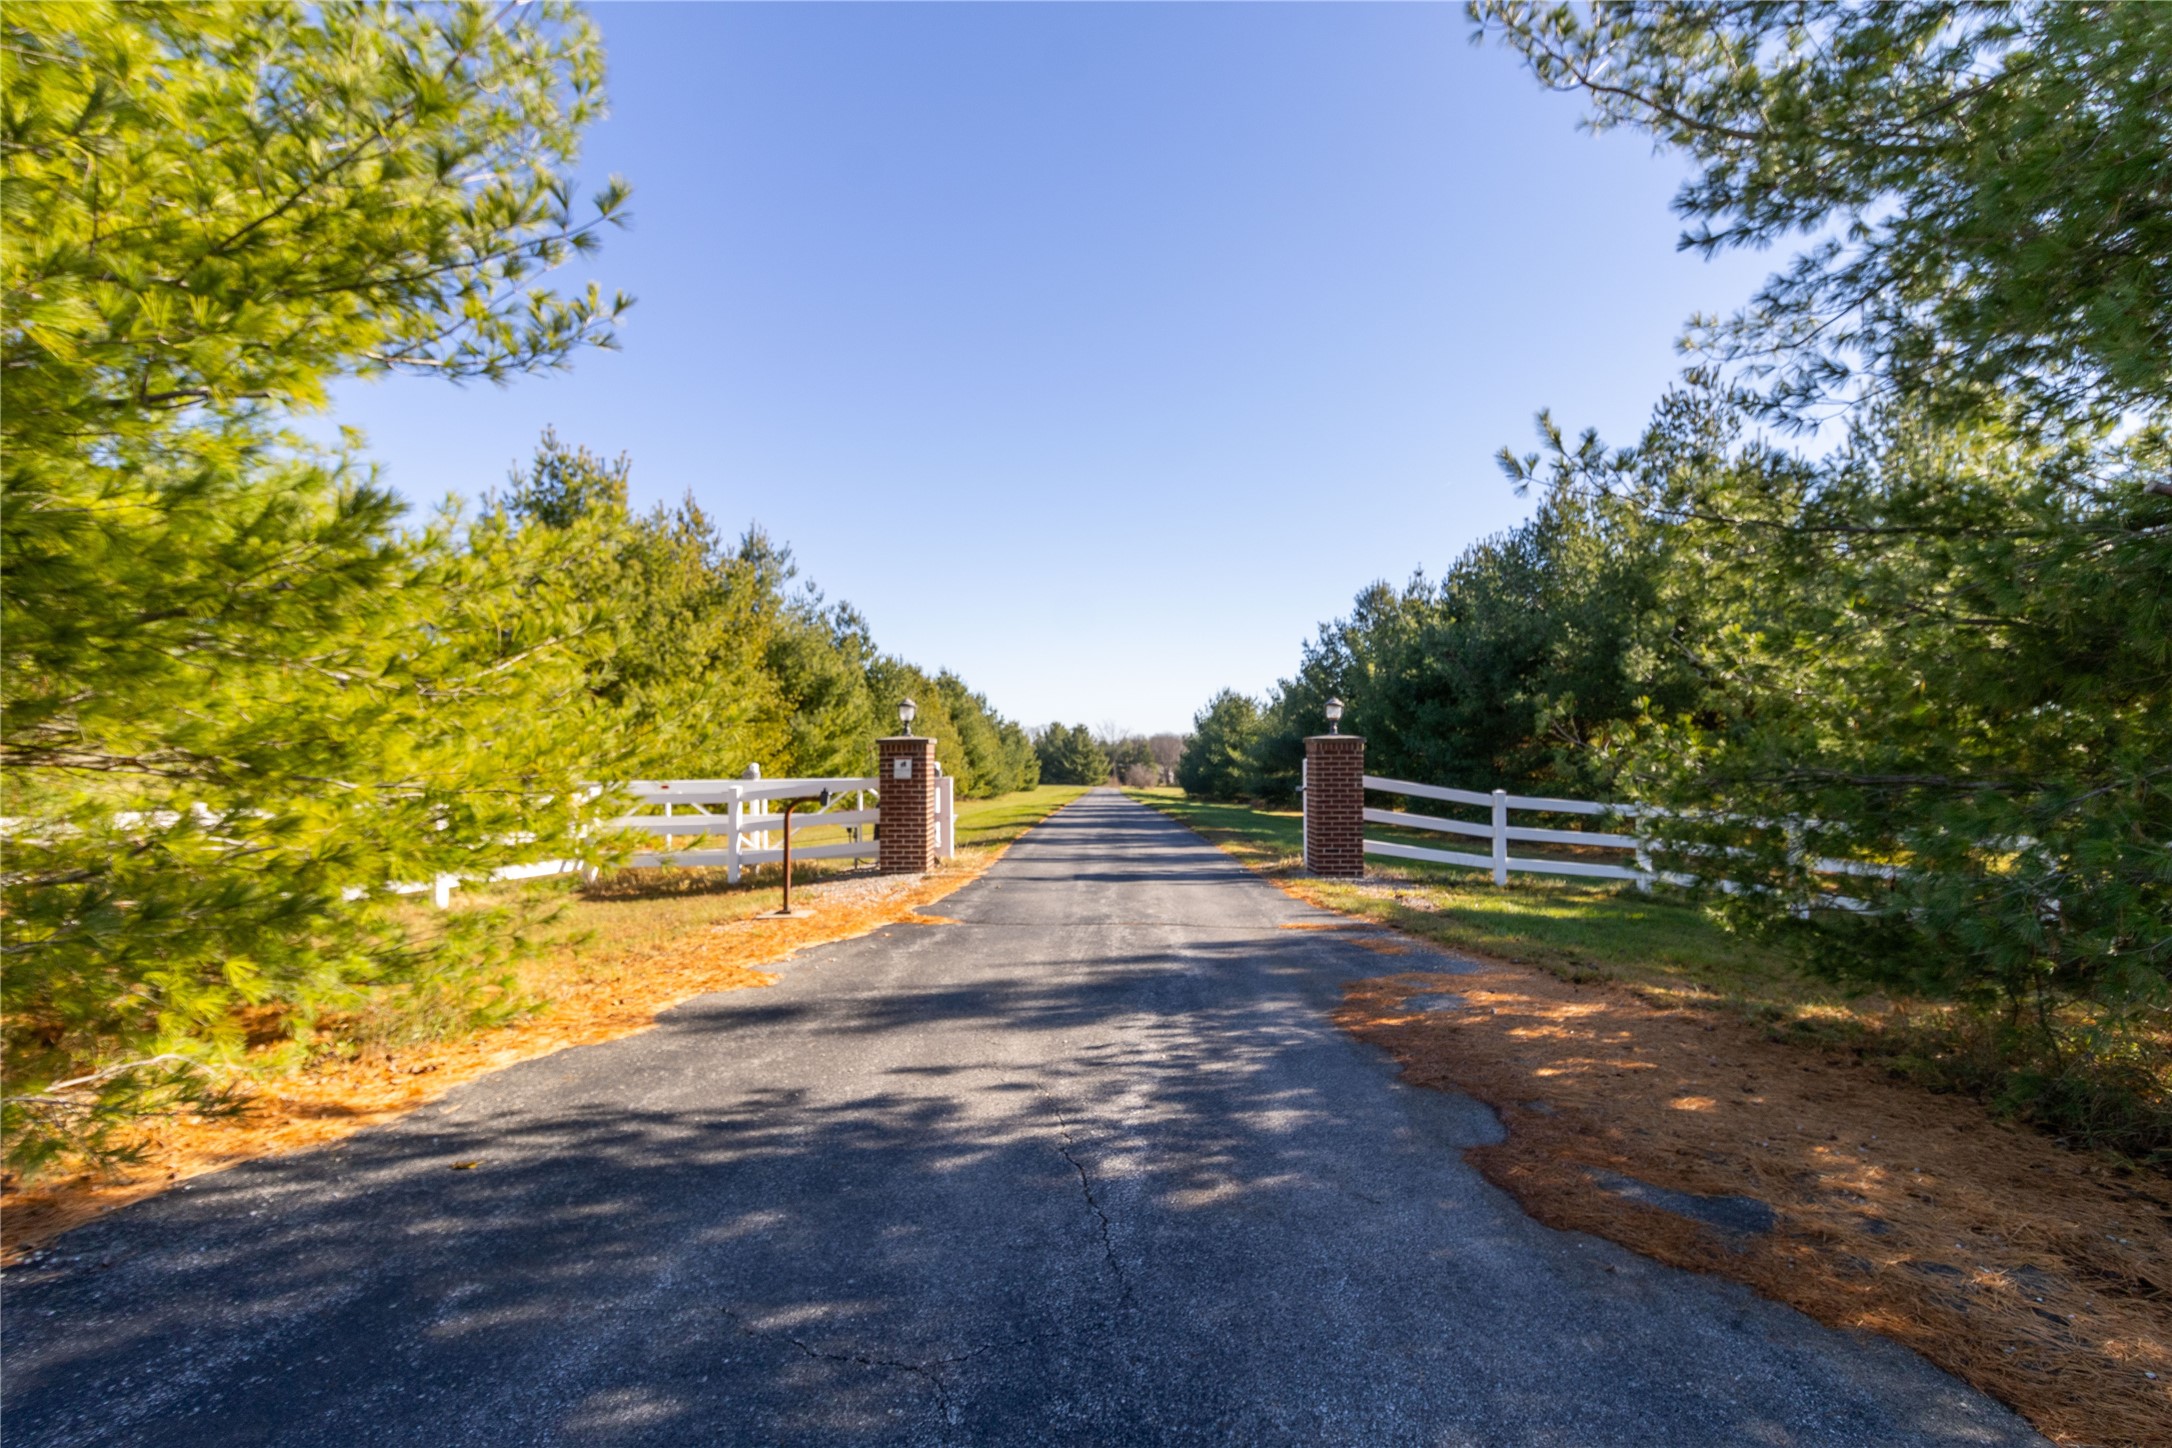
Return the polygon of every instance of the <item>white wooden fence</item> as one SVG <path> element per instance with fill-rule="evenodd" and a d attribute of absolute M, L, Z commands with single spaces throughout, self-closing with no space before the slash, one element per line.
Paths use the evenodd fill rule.
<path fill-rule="evenodd" d="M 1592 831 L 1512 826 L 1508 820 L 1512 810 L 1591 816 L 1633 812 L 1632 808 L 1558 798 L 1511 795 L 1502 790 L 1484 793 L 1366 775 L 1363 781 L 1366 790 L 1490 809 L 1490 821 L 1483 823 L 1367 807 L 1363 812 L 1364 822 L 1486 839 L 1490 853 L 1483 855 L 1435 849 L 1367 838 L 1363 843 L 1364 853 L 1490 870 L 1496 884 L 1506 884 L 1510 871 L 1523 870 L 1649 884 L 1654 877 L 1640 836 Z M 1511 843 L 1541 843 L 1635 852 L 1635 865 L 1627 865 L 1510 855 Z"/>
<path fill-rule="evenodd" d="M 1482 855 L 1365 838 L 1364 853 L 1491 871 L 1495 884 L 1505 885 L 1512 870 L 1631 882 L 1647 890 L 1655 881 L 1679 885 L 1710 884 L 1730 893 L 1743 888 L 1733 882 L 1654 868 L 1651 855 L 1658 844 L 1649 834 L 1512 825 L 1511 811 L 1554 815 L 1609 816 L 1635 823 L 1661 813 L 1644 806 L 1465 790 L 1368 775 L 1362 778 L 1366 791 L 1482 808 L 1491 812 L 1485 823 L 1386 809 L 1364 808 L 1364 823 L 1477 838 L 1488 842 L 1488 853 Z M 1892 878 L 1896 871 L 1889 865 L 1826 858 L 1808 859 L 1791 843 L 1790 857 L 1816 874 Z M 1511 854 L 1511 844 L 1542 844 L 1629 853 L 1629 864 Z M 1851 911 L 1871 910 L 1868 903 L 1839 894 L 1821 895 L 1815 903 Z M 1729 847 L 1701 847 L 1737 856 L 1750 852 Z M 1799 831 L 1784 822 L 1778 825 L 1793 840 Z M 1754 826 L 1771 822 L 1741 821 Z"/>
<path fill-rule="evenodd" d="M 794 860 L 875 858 L 879 847 L 872 827 L 879 822 L 879 781 L 871 776 L 792 779 L 695 779 L 635 781 L 619 790 L 635 800 L 629 813 L 598 822 L 597 828 L 643 832 L 657 838 L 662 848 L 638 851 L 623 863 L 625 868 L 724 867 L 728 882 L 737 883 L 744 867 L 782 862 L 785 818 L 776 801 L 817 796 L 826 788 L 833 794 L 828 808 L 797 808 L 790 818 Z M 453 890 L 466 880 L 516 880 L 572 873 L 582 868 L 577 862 L 556 860 L 502 868 L 474 876 L 439 875 L 432 883 L 392 884 L 392 893 L 431 892 L 436 906 L 444 909 Z M 936 858 L 952 859 L 956 848 L 956 815 L 953 778 L 941 776 L 936 787 Z M 843 827 L 847 838 L 810 844 L 797 843 L 802 831 Z M 680 840 L 697 842 L 681 848 Z"/>
<path fill-rule="evenodd" d="M 867 802 L 879 792 L 879 780 L 873 777 L 837 777 L 808 779 L 637 781 L 623 790 L 638 800 L 636 811 L 605 822 L 604 827 L 643 831 L 662 838 L 665 849 L 636 853 L 628 863 L 635 868 L 667 866 L 724 866 L 728 880 L 736 882 L 744 866 L 781 862 L 783 818 L 774 801 L 818 795 L 826 787 L 834 795 L 829 808 L 796 810 L 791 821 L 795 839 L 801 831 L 835 826 L 847 828 L 848 839 L 794 847 L 795 859 L 862 859 L 876 856 L 877 845 L 870 827 L 879 821 L 879 810 Z M 944 775 L 936 783 L 937 858 L 948 859 L 955 854 L 954 779 Z M 678 838 L 718 839 L 722 843 L 692 848 L 676 848 Z M 846 796 L 854 796 L 852 807 L 845 809 Z"/>

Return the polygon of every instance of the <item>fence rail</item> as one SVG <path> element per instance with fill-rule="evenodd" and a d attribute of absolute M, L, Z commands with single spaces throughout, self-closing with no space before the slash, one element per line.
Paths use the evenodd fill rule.
<path fill-rule="evenodd" d="M 1654 848 L 1667 849 L 1649 834 L 1510 825 L 1509 812 L 1618 817 L 1636 822 L 1658 816 L 1660 812 L 1643 806 L 1468 790 L 1368 775 L 1362 781 L 1365 791 L 1486 808 L 1491 817 L 1484 823 L 1405 811 L 1365 807 L 1362 812 L 1364 823 L 1483 839 L 1491 846 L 1485 856 L 1366 837 L 1361 845 L 1365 854 L 1491 871 L 1494 883 L 1505 886 L 1512 871 L 1631 882 L 1647 890 L 1655 882 L 1683 885 L 1709 884 L 1729 893 L 1744 888 L 1734 882 L 1656 869 L 1651 861 Z M 1632 863 L 1622 864 L 1510 854 L 1510 844 L 1543 844 L 1630 852 Z M 1794 858 L 1814 874 L 1894 879 L 1899 871 L 1890 864 L 1822 858 L 1804 859 L 1798 852 Z M 1867 902 L 1837 894 L 1826 894 L 1809 903 L 1857 912 L 1873 909 Z M 1727 855 L 1744 856 L 1751 852 L 1731 847 L 1704 847 Z"/>
<path fill-rule="evenodd" d="M 833 796 L 830 807 L 795 809 L 790 818 L 794 860 L 872 859 L 880 849 L 873 831 L 881 812 L 867 802 L 879 794 L 879 779 L 867 776 L 782 779 L 700 779 L 635 781 L 619 791 L 635 800 L 631 812 L 597 822 L 598 829 L 646 833 L 660 840 L 662 848 L 636 851 L 624 863 L 624 868 L 723 867 L 729 883 L 738 883 L 745 868 L 782 862 L 786 819 L 776 802 L 818 795 L 827 788 Z M 452 891 L 467 882 L 532 879 L 581 871 L 579 862 L 558 860 L 506 867 L 474 874 L 441 875 L 431 882 L 396 883 L 386 888 L 396 894 L 430 892 L 437 907 L 446 908 Z M 936 781 L 935 818 L 937 859 L 953 859 L 956 849 L 955 780 L 945 775 Z M 844 828 L 847 838 L 801 845 L 803 831 Z M 676 847 L 681 838 L 705 842 L 689 849 Z M 840 807 L 852 795 L 852 808 Z"/>
<path fill-rule="evenodd" d="M 644 832 L 660 839 L 665 848 L 636 852 L 627 863 L 630 868 L 724 867 L 729 882 L 737 883 L 745 867 L 782 861 L 784 817 L 775 802 L 818 795 L 826 789 L 833 795 L 832 806 L 795 811 L 790 824 L 797 859 L 860 859 L 874 856 L 878 847 L 871 835 L 863 836 L 863 827 L 877 822 L 878 811 L 864 807 L 866 797 L 877 792 L 879 780 L 868 776 L 764 780 L 653 780 L 633 782 L 622 790 L 636 801 L 634 812 L 603 822 L 603 828 Z M 847 829 L 847 839 L 804 846 L 796 842 L 802 831 L 833 826 Z M 677 849 L 678 838 L 710 838 L 721 835 L 721 845 Z M 857 795 L 859 808 L 841 808 L 847 797 Z"/>

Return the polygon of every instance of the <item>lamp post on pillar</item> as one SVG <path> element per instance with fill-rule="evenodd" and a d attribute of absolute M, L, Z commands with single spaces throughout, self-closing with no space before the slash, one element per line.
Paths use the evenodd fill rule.
<path fill-rule="evenodd" d="M 878 739 L 878 796 L 877 871 L 885 874 L 926 873 L 936 864 L 938 841 L 936 821 L 937 776 L 934 739 L 911 734 L 911 725 L 918 709 L 908 697 L 897 707 L 902 734 Z"/>
<path fill-rule="evenodd" d="M 1329 734 L 1307 737 L 1304 794 L 1304 856 L 1307 869 L 1323 877 L 1356 878 L 1363 875 L 1363 808 L 1364 742 L 1361 737 L 1340 735 L 1338 726 L 1345 708 L 1339 698 L 1328 699 L 1324 711 L 1330 726 Z"/>

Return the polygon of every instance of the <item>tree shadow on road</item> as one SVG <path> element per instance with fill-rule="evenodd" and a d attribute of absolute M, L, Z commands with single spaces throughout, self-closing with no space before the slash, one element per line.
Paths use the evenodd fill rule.
<path fill-rule="evenodd" d="M 1333 935 L 1162 922 L 1162 937 L 1128 949 L 1012 929 L 998 891 L 954 896 L 958 927 L 894 927 L 792 967 L 806 985 L 702 998 L 662 1017 L 655 1031 L 510 1067 L 390 1127 L 204 1179 L 63 1239 L 57 1259 L 10 1277 L 10 1444 L 326 1442 L 1587 1442 L 2022 1441 L 2010 1419 L 1882 1343 L 1820 1354 L 1823 1330 L 1724 1284 L 1700 1282 L 1531 1224 L 1455 1157 L 1496 1128 L 1473 1103 L 1391 1087 L 1385 1062 L 1325 1025 L 1342 980 L 1378 972 L 1378 958 Z M 1017 946 L 974 974 L 875 974 L 903 952 L 960 952 L 974 935 Z"/>

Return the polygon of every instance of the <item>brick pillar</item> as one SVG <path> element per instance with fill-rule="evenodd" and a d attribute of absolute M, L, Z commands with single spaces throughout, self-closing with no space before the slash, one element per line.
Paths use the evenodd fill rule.
<path fill-rule="evenodd" d="M 878 739 L 878 873 L 924 873 L 932 869 L 937 859 L 935 740 L 927 737 L 895 736 Z"/>
<path fill-rule="evenodd" d="M 1364 744 L 1360 736 L 1312 736 L 1306 739 L 1306 775 L 1304 797 L 1305 865 L 1320 876 L 1355 878 L 1363 875 L 1363 800 Z"/>

